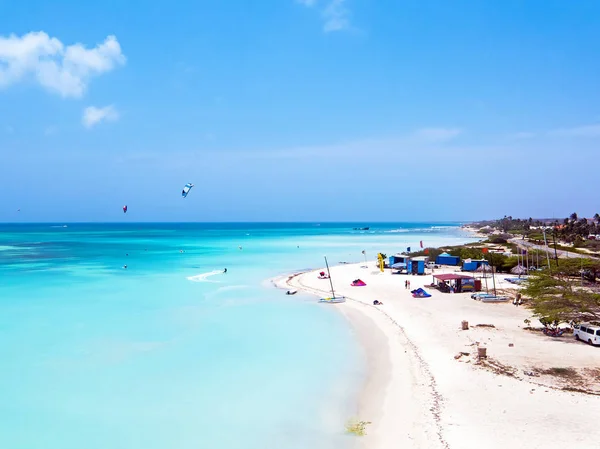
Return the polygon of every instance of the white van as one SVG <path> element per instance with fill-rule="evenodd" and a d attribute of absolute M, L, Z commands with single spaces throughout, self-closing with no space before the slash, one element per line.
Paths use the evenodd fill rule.
<path fill-rule="evenodd" d="M 582 323 L 574 326 L 573 332 L 576 340 L 581 340 L 588 343 L 592 345 L 600 345 L 600 326 L 594 325 L 587 323 Z"/>

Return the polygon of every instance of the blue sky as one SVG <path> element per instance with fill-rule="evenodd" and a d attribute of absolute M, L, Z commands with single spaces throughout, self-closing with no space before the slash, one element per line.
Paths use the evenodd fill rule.
<path fill-rule="evenodd" d="M 29 1 L 25 4 L 0 0 L 0 221 L 219 221 L 464 220 L 504 216 L 565 216 L 576 210 L 582 217 L 599 211 L 600 75 L 600 2 L 594 0 L 564 1 L 327 0 L 64 2 Z M 186 200 L 179 195 L 187 181 L 197 185 Z M 125 203 L 130 207 L 126 217 L 120 210 Z"/>

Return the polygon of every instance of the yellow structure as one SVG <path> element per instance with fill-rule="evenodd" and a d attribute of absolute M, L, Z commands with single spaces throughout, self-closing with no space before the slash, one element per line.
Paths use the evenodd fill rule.
<path fill-rule="evenodd" d="M 385 259 L 381 253 L 378 253 L 378 261 L 381 273 L 382 272 L 384 272 Z"/>

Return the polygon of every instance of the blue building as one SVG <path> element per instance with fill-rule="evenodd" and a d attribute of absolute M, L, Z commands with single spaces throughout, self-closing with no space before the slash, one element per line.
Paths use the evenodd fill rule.
<path fill-rule="evenodd" d="M 395 254 L 397 255 L 390 256 L 389 259 L 389 265 L 391 268 L 400 269 L 406 269 L 407 267 L 408 262 L 411 258 L 408 256 L 403 255 L 399 254 Z"/>
<path fill-rule="evenodd" d="M 488 261 L 484 259 L 479 260 L 471 259 L 466 259 L 463 263 L 462 269 L 460 270 L 465 271 L 475 271 L 482 265 L 489 265 Z"/>
<path fill-rule="evenodd" d="M 457 256 L 453 256 L 449 254 L 444 252 L 436 257 L 435 263 L 438 265 L 442 265 L 459 266 L 461 262 L 461 258 Z"/>
<path fill-rule="evenodd" d="M 395 264 L 400 263 L 406 264 L 410 258 L 411 257 L 406 256 L 402 254 L 394 254 L 394 255 L 387 258 L 390 260 L 390 267 Z"/>
<path fill-rule="evenodd" d="M 418 257 L 414 257 L 409 259 L 407 265 L 407 273 L 410 274 L 421 275 L 425 274 L 425 265 L 428 260 L 428 256 L 420 256 Z"/>
<path fill-rule="evenodd" d="M 428 260 L 428 256 L 412 257 L 405 255 L 397 254 L 389 257 L 389 265 L 393 270 L 397 270 L 400 272 L 406 271 L 407 274 L 413 274 L 420 275 L 425 274 L 425 266 Z"/>

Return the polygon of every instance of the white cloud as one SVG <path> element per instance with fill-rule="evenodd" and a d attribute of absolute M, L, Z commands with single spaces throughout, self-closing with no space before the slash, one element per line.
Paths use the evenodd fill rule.
<path fill-rule="evenodd" d="M 591 125 L 588 125 L 570 128 L 566 128 L 554 130 L 549 134 L 560 136 L 565 136 L 588 137 L 593 137 L 600 136 L 600 124 L 595 124 Z"/>
<path fill-rule="evenodd" d="M 346 0 L 330 0 L 321 11 L 321 15 L 324 21 L 323 30 L 327 32 L 339 31 L 344 30 L 350 27 L 350 12 L 345 5 Z M 296 0 L 296 2 L 308 7 L 312 7 L 317 4 L 317 0 Z"/>
<path fill-rule="evenodd" d="M 457 128 L 423 128 L 415 131 L 415 136 L 418 140 L 426 142 L 443 142 L 451 140 L 459 136 L 462 132 L 462 130 Z"/>
<path fill-rule="evenodd" d="M 118 120 L 119 116 L 118 112 L 113 105 L 110 105 L 105 107 L 99 108 L 92 106 L 85 108 L 83 114 L 82 121 L 83 125 L 87 128 L 91 128 L 97 124 L 103 121 L 114 121 Z"/>
<path fill-rule="evenodd" d="M 49 91 L 60 94 L 64 97 L 81 97 L 85 91 L 91 77 L 113 70 L 116 66 L 125 64 L 126 58 L 122 53 L 120 45 L 115 36 L 108 36 L 102 43 L 91 49 L 86 49 L 83 45 L 78 43 L 65 47 L 61 41 L 43 32 L 30 32 L 20 37 L 13 34 L 8 37 L 0 37 L 0 88 L 5 87 L 32 78 Z"/>
<path fill-rule="evenodd" d="M 345 0 L 332 0 L 325 8 L 323 12 L 323 17 L 325 21 L 324 26 L 324 32 L 340 31 L 346 29 L 350 26 L 350 22 L 349 18 L 350 12 L 345 6 Z"/>

